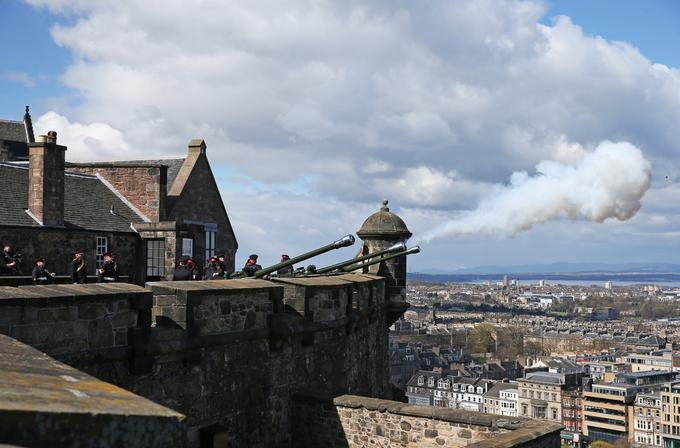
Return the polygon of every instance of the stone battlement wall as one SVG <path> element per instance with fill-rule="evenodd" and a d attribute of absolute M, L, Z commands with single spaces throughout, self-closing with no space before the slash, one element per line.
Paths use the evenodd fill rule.
<path fill-rule="evenodd" d="M 292 395 L 312 389 L 335 395 L 348 393 L 376 397 L 389 397 L 387 333 L 385 282 L 383 278 L 369 275 L 347 274 L 338 276 L 270 280 L 251 279 L 198 282 L 157 282 L 148 284 L 146 289 L 132 285 L 65 285 L 0 288 L 0 332 L 33 346 L 72 366 L 186 415 L 187 443 L 193 447 L 212 437 L 226 439 L 230 447 L 261 446 L 300 446 L 291 439 Z"/>
<path fill-rule="evenodd" d="M 445 447 L 494 448 L 559 448 L 561 426 L 554 423 L 518 418 L 510 418 L 456 409 L 410 405 L 398 402 L 351 395 L 346 395 L 330 398 L 320 395 L 303 394 L 294 397 L 293 414 L 293 437 L 300 446 L 313 446 L 333 448 L 348 448 L 374 446 L 431 448 Z"/>

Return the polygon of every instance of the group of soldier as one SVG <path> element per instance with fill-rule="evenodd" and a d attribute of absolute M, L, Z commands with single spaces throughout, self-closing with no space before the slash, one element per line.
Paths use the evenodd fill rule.
<path fill-rule="evenodd" d="M 104 283 L 117 282 L 119 279 L 119 275 L 116 262 L 112 253 L 108 252 L 103 255 L 103 263 L 96 269 L 98 283 Z M 88 283 L 87 264 L 83 250 L 77 249 L 74 254 L 74 257 L 70 264 L 71 278 L 73 284 L 83 284 Z M 22 258 L 20 254 L 14 254 L 11 246 L 5 245 L 3 251 L 3 262 L 2 273 L 5 275 L 21 275 L 20 264 Z M 32 273 L 32 280 L 35 285 L 51 284 L 56 274 L 47 269 L 45 259 L 39 256 L 35 261 Z"/>
<path fill-rule="evenodd" d="M 192 257 L 183 257 L 178 260 L 172 280 L 182 281 L 191 280 L 216 280 L 229 278 L 231 273 L 227 269 L 225 254 L 210 257 L 202 275 Z M 258 264 L 258 254 L 251 254 L 246 261 L 242 271 L 246 276 L 251 276 L 257 271 L 262 269 L 262 266 Z M 278 270 L 277 273 L 280 277 L 293 274 L 293 266 L 287 266 Z M 281 257 L 281 263 L 290 260 L 289 255 L 283 254 Z"/>
<path fill-rule="evenodd" d="M 193 257 L 185 256 L 178 260 L 173 276 L 173 280 L 181 281 L 192 280 L 213 280 L 229 278 L 230 274 L 227 267 L 225 254 L 209 257 L 208 263 L 202 274 Z M 96 270 L 98 283 L 119 282 L 119 275 L 116 262 L 112 253 L 108 252 L 103 255 L 103 262 Z M 88 284 L 87 263 L 84 251 L 79 249 L 74 252 L 74 257 L 70 265 L 71 279 L 73 284 Z M 22 256 L 14 253 L 11 246 L 5 245 L 3 252 L 3 258 L 2 275 L 21 275 L 20 266 Z M 40 257 L 35 260 L 32 275 L 33 285 L 51 284 L 56 274 L 48 269 L 44 258 Z M 250 254 L 242 270 L 245 275 L 251 276 L 263 267 L 258 264 L 258 254 Z M 291 275 L 293 271 L 293 266 L 287 266 L 276 271 L 279 276 Z M 281 258 L 281 262 L 288 261 L 290 257 L 284 254 Z"/>

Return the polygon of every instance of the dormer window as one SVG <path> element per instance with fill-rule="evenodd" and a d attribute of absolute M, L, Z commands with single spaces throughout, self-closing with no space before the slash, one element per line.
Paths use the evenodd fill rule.
<path fill-rule="evenodd" d="M 428 386 L 433 387 L 434 387 L 435 383 L 434 377 L 429 377 L 428 380 Z"/>
<path fill-rule="evenodd" d="M 418 377 L 418 385 L 424 385 L 424 378 L 422 375 Z"/>

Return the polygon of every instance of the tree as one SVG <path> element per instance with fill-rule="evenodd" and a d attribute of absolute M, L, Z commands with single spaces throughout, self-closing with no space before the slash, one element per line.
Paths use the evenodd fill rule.
<path fill-rule="evenodd" d="M 607 442 L 598 440 L 590 444 L 590 448 L 613 448 L 615 447 L 611 444 Z"/>
<path fill-rule="evenodd" d="M 481 323 L 472 330 L 469 341 L 470 349 L 472 353 L 486 353 L 495 351 L 496 339 L 496 330 L 493 325 L 485 323 Z"/>

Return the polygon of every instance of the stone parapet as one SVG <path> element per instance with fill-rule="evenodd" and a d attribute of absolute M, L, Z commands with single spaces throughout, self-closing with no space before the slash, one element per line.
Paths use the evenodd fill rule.
<path fill-rule="evenodd" d="M 23 446 L 80 447 L 182 447 L 186 446 L 186 429 L 184 416 L 123 389 L 104 382 L 55 360 L 37 350 L 4 335 L 0 335 L 0 431 L 0 441 Z"/>
<path fill-rule="evenodd" d="M 8 287 L 0 287 L 0 333 L 5 334 L 63 360 L 85 356 L 126 357 L 129 346 L 137 328 L 149 328 L 152 299 L 150 292 L 135 285 L 117 283 L 111 284 L 64 285 Z"/>
<path fill-rule="evenodd" d="M 563 427 L 555 423 L 519 418 L 510 418 L 456 409 L 411 405 L 398 402 L 352 395 L 342 395 L 333 398 L 323 394 L 307 394 L 294 396 L 292 429 L 294 439 L 302 446 L 351 447 L 383 446 L 428 448 L 443 447 L 496 448 L 556 448 L 560 446 L 560 432 Z"/>

